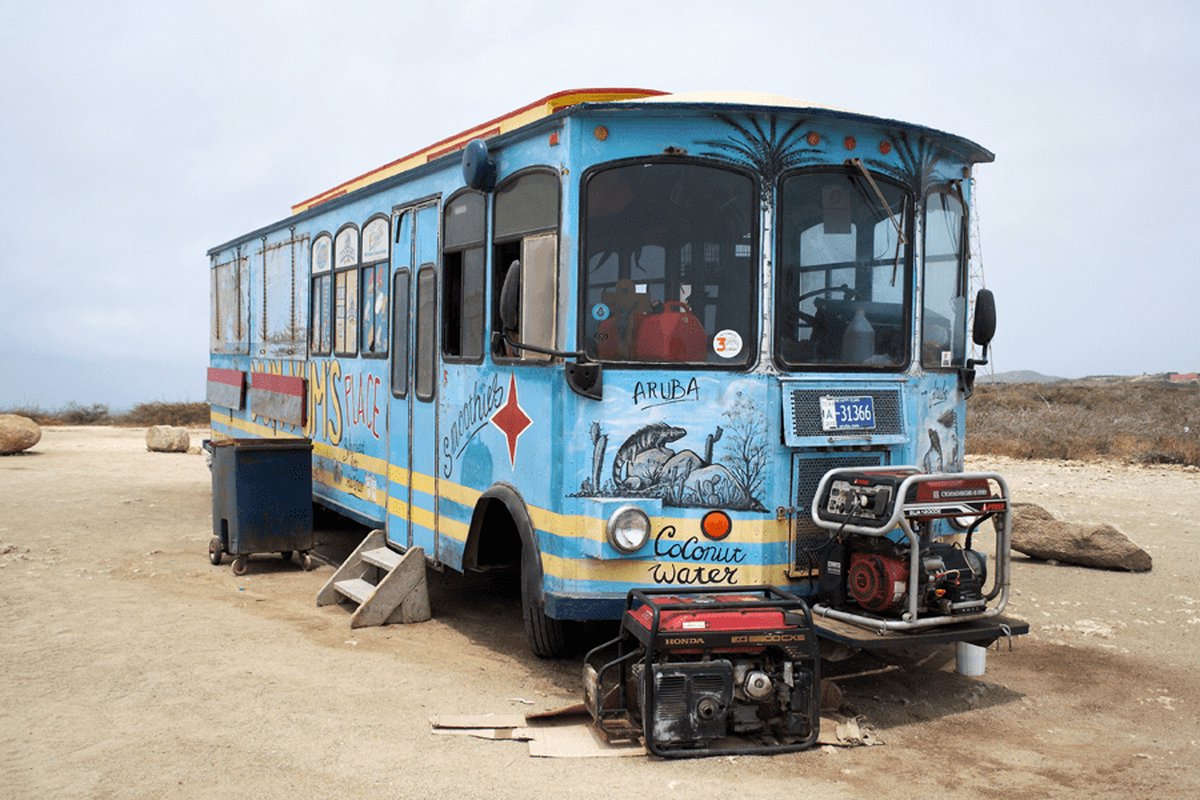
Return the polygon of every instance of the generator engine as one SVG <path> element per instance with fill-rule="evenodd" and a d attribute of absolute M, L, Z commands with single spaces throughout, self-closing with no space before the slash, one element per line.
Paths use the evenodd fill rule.
<path fill-rule="evenodd" d="M 910 548 L 895 543 L 888 539 L 873 539 L 866 537 L 849 537 L 845 544 L 832 543 L 826 554 L 824 572 L 831 576 L 842 575 L 843 579 L 826 581 L 821 600 L 839 605 L 850 603 L 875 614 L 895 614 L 907 608 L 910 579 Z M 986 606 L 983 589 L 987 576 L 986 557 L 983 553 L 934 541 L 922 548 L 918 561 L 920 568 L 917 581 L 919 610 L 951 615 L 978 611 Z"/>
<path fill-rule="evenodd" d="M 816 740 L 819 723 L 819 656 L 810 611 L 802 599 L 769 587 L 750 587 L 733 592 L 727 588 L 711 591 L 635 590 L 629 595 L 619 637 L 589 652 L 585 662 L 586 703 L 600 730 L 611 740 L 641 738 L 652 753 L 667 757 L 776 752 L 809 748 Z"/>

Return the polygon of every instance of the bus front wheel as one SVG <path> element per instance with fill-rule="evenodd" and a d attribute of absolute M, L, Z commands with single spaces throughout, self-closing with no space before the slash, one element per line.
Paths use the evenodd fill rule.
<path fill-rule="evenodd" d="M 567 654 L 567 648 L 565 631 L 566 625 L 563 621 L 549 617 L 545 612 L 545 601 L 542 585 L 542 575 L 536 549 L 528 548 L 522 553 L 521 586 L 522 607 L 525 630 L 532 650 L 539 658 L 561 658 Z"/>

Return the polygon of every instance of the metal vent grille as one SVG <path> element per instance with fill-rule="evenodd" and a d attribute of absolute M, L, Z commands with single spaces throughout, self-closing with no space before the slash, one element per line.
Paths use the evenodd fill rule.
<path fill-rule="evenodd" d="M 792 435 L 798 437 L 852 436 L 858 438 L 865 434 L 878 435 L 903 435 L 903 425 L 900 406 L 900 392 L 893 390 L 844 389 L 840 390 L 792 389 L 788 401 L 791 407 Z M 862 396 L 869 395 L 874 398 L 875 428 L 869 431 L 826 432 L 822 427 L 820 408 L 820 398 L 824 396 L 840 398 Z"/>
<path fill-rule="evenodd" d="M 686 720 L 688 716 L 688 688 L 686 675 L 663 675 L 658 677 L 655 699 L 658 716 L 668 720 Z"/>
<path fill-rule="evenodd" d="M 793 506 L 797 509 L 792 522 L 793 563 L 796 574 L 816 576 L 820 561 L 820 552 L 829 539 L 829 535 L 812 521 L 811 509 L 820 480 L 830 470 L 836 468 L 879 466 L 884 464 L 884 452 L 854 452 L 821 454 L 809 456 L 796 455 L 793 459 L 793 484 L 795 491 Z"/>

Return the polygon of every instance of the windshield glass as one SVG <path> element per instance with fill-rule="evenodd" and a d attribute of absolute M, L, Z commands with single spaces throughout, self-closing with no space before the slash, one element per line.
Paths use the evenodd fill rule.
<path fill-rule="evenodd" d="M 727 169 L 691 163 L 655 161 L 621 165 L 592 172 L 585 187 L 585 231 L 582 315 L 585 351 L 590 359 L 642 363 L 698 363 L 742 366 L 752 360 L 754 299 L 756 290 L 756 188 L 750 177 Z"/>
<path fill-rule="evenodd" d="M 961 366 L 965 358 L 967 298 L 964 251 L 965 214 L 961 200 L 956 192 L 944 190 L 930 193 L 925 204 L 924 241 L 924 274 L 921 348 L 923 365 L 930 368 L 945 368 Z"/>
<path fill-rule="evenodd" d="M 783 367 L 896 369 L 905 365 L 908 359 L 910 292 L 910 195 L 903 187 L 873 175 L 879 193 L 858 171 L 842 170 L 796 172 L 782 181 L 778 214 L 779 252 L 778 264 L 776 354 Z"/>

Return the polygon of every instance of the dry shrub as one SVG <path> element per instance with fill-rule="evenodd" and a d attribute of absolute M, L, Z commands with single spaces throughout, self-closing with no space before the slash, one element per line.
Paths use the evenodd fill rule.
<path fill-rule="evenodd" d="M 86 406 L 71 403 L 56 411 L 44 410 L 36 406 L 0 408 L 0 413 L 20 415 L 28 418 L 40 426 L 67 425 L 92 425 L 107 424 L 114 422 L 109 407 L 103 404 L 93 404 Z"/>
<path fill-rule="evenodd" d="M 22 406 L 18 407 L 12 407 L 0 408 L 0 413 L 18 415 L 30 419 L 40 426 L 58 424 L 63 424 L 61 419 L 58 418 L 54 412 L 49 412 L 35 406 Z"/>
<path fill-rule="evenodd" d="M 83 406 L 72 403 L 57 411 L 46 411 L 36 407 L 23 407 L 1 410 L 0 413 L 16 414 L 30 418 L 39 425 L 95 425 L 112 424 L 139 427 L 157 425 L 208 427 L 210 419 L 209 406 L 202 402 L 161 402 L 140 403 L 130 411 L 120 414 L 112 414 L 106 404 Z"/>
<path fill-rule="evenodd" d="M 1200 385 L 1157 382 L 1105 381 L 1075 381 L 1052 384 L 1004 384 L 980 385 L 967 406 L 967 451 L 1025 458 L 1078 459 L 1105 457 L 1137 462 L 1200 465 Z"/>
<path fill-rule="evenodd" d="M 203 427 L 208 425 L 210 420 L 209 404 L 201 402 L 150 402 L 136 405 L 134 408 L 119 418 L 118 424 L 137 426 L 168 425 L 184 427 Z"/>

